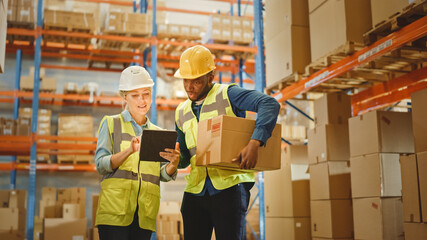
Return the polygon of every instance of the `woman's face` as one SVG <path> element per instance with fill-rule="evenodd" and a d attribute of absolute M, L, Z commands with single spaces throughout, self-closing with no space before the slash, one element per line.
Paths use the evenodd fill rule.
<path fill-rule="evenodd" d="M 145 115 L 150 109 L 151 103 L 152 101 L 151 88 L 141 88 L 134 90 L 130 91 L 125 95 L 124 100 L 127 104 L 128 110 L 132 115 L 141 116 Z"/>

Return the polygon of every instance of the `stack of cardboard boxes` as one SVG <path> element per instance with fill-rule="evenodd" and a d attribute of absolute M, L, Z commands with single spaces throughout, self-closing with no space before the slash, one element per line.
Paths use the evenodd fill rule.
<path fill-rule="evenodd" d="M 413 2 L 415 2 L 415 0 L 371 0 L 372 23 L 372 28 L 388 19 L 390 17 L 401 11 L 407 6 Z"/>
<path fill-rule="evenodd" d="M 27 192 L 24 190 L 0 190 L 0 239 L 17 240 L 21 240 L 25 239 L 26 221 L 26 208 Z"/>
<path fill-rule="evenodd" d="M 114 12 L 112 11 L 107 13 L 104 29 L 104 33 L 122 34 L 126 34 L 145 35 L 151 33 L 152 24 L 152 20 L 151 16 L 147 14 L 136 13 L 118 12 Z"/>
<path fill-rule="evenodd" d="M 92 240 L 99 240 L 99 236 L 98 229 L 95 225 L 96 221 L 96 214 L 98 205 L 99 195 L 100 194 L 93 194 L 92 197 L 92 226 L 90 230 L 89 231 L 89 239 Z"/>
<path fill-rule="evenodd" d="M 40 91 L 51 92 L 56 92 L 56 79 L 54 78 L 50 78 L 45 76 L 45 70 L 44 68 L 40 68 L 39 77 L 40 75 L 40 83 L 39 87 Z M 33 91 L 34 85 L 34 67 L 30 67 L 30 74 L 27 76 L 21 76 L 20 85 L 20 89 L 24 91 Z"/>
<path fill-rule="evenodd" d="M 86 12 L 82 12 L 62 10 L 45 9 L 44 15 L 44 19 L 45 27 L 56 27 L 65 28 L 69 31 L 76 30 L 86 30 L 90 32 L 94 32 L 96 27 L 94 13 Z"/>
<path fill-rule="evenodd" d="M 180 211 L 180 202 L 171 202 L 161 201 L 159 211 L 157 218 L 157 230 L 156 232 L 158 240 L 180 240 L 184 233 L 183 228 L 183 223 Z"/>
<path fill-rule="evenodd" d="M 307 146 L 303 145 L 288 145 L 282 152 L 282 162 L 281 169 L 276 171 L 265 172 L 264 182 L 265 186 L 265 205 L 266 239 L 306 240 L 311 239 L 310 220 L 310 200 L 308 165 Z"/>
<path fill-rule="evenodd" d="M 42 232 L 39 236 L 43 235 L 43 240 L 66 239 L 86 239 L 87 222 L 85 216 L 85 212 L 86 188 L 80 188 L 58 189 L 50 187 L 44 187 L 42 190 L 42 197 L 40 201 L 39 215 L 39 219 L 43 224 Z"/>
<path fill-rule="evenodd" d="M 363 34 L 369 30 L 372 26 L 371 15 L 371 0 L 309 0 L 309 18 L 311 45 L 311 60 L 315 61 L 347 43 L 349 41 L 363 43 Z"/>
<path fill-rule="evenodd" d="M 404 225 L 405 239 L 410 240 L 427 239 L 427 129 L 426 125 L 427 113 L 427 90 L 414 93 L 411 97 L 412 101 L 412 118 L 415 150 L 416 154 L 405 156 L 401 156 L 400 160 L 401 164 L 402 184 L 403 215 Z"/>
<path fill-rule="evenodd" d="M 29 24 L 27 25 L 33 26 L 36 20 L 36 1 L 28 0 L 9 0 L 9 2 L 7 14 L 7 21 L 14 23 L 25 24 Z"/>
<path fill-rule="evenodd" d="M 0 73 L 4 72 L 5 55 L 6 45 L 7 22 L 9 17 L 8 12 L 9 10 L 8 5 L 8 1 L 6 0 L 0 0 Z"/>
<path fill-rule="evenodd" d="M 309 64 L 311 60 L 310 51 L 310 39 L 308 11 L 308 0 L 275 0 L 266 2 L 265 42 L 266 50 L 266 85 L 269 87 L 278 83 L 283 79 L 295 73 L 304 73 L 305 66 Z"/>
<path fill-rule="evenodd" d="M 158 27 L 158 37 L 161 38 L 182 38 L 188 40 L 196 39 L 200 39 L 201 29 L 199 26 L 184 25 L 176 24 L 158 24 L 157 29 Z"/>
<path fill-rule="evenodd" d="M 399 154 L 406 153 L 413 153 L 414 150 L 411 117 L 411 113 L 399 112 L 374 111 L 349 119 L 350 152 L 351 154 L 351 179 L 353 203 L 355 239 L 382 239 L 386 240 L 403 239 L 403 226 L 401 192 L 401 180 L 400 171 Z"/>
<path fill-rule="evenodd" d="M 16 135 L 29 136 L 31 135 L 31 128 L 32 108 L 19 108 L 19 117 L 17 121 L 17 126 Z M 51 117 L 52 113 L 51 110 L 45 109 L 39 109 L 38 115 L 37 128 L 37 135 L 42 135 L 42 136 L 51 134 Z M 49 154 L 37 154 L 37 161 L 49 162 L 50 158 Z M 29 156 L 18 156 L 18 160 L 23 161 L 29 161 Z M 50 151 L 48 150 L 38 149 L 41 151 Z M 46 141 L 48 140 L 39 140 L 39 142 Z"/>
<path fill-rule="evenodd" d="M 16 135 L 16 131 L 17 121 L 12 119 L 7 119 L 0 117 L 0 135 Z"/>
<path fill-rule="evenodd" d="M 350 97 L 344 93 L 331 93 L 319 99 L 314 102 L 315 124 L 315 128 L 308 131 L 308 156 L 310 164 L 310 187 L 311 209 L 311 229 L 313 238 L 337 239 L 335 238 L 349 239 L 353 238 L 353 212 L 351 200 L 351 194 L 349 160 L 349 144 L 347 119 L 351 116 L 350 109 Z"/>
<path fill-rule="evenodd" d="M 208 24 L 208 29 L 203 41 L 206 42 L 210 40 L 219 41 L 233 41 L 236 43 L 248 44 L 253 42 L 253 21 L 250 19 L 241 17 L 215 14 L 210 16 Z"/>
<path fill-rule="evenodd" d="M 81 114 L 77 115 L 73 114 L 58 114 L 58 136 L 71 137 L 93 137 L 93 117 L 89 115 Z M 84 162 L 89 164 L 93 162 L 93 154 L 88 150 L 58 150 L 58 163 L 73 163 Z M 93 142 L 82 141 L 62 140 L 57 143 L 87 144 Z"/>

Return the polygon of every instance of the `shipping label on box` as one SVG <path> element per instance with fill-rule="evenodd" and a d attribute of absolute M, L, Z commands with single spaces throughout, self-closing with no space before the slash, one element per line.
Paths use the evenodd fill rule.
<path fill-rule="evenodd" d="M 420 196 L 417 161 L 416 154 L 411 155 L 401 155 L 400 158 L 401 173 L 402 185 L 402 192 L 403 212 L 404 216 L 403 217 L 405 222 L 421 222 Z"/>
<path fill-rule="evenodd" d="M 222 115 L 210 119 L 199 122 L 197 140 L 197 155 L 196 165 L 222 168 L 239 169 L 239 163 L 233 161 L 239 154 L 242 149 L 249 143 L 255 126 L 255 120 L 227 116 Z M 277 124 L 272 133 L 272 135 L 264 146 L 259 148 L 258 155 L 258 160 L 254 170 L 260 171 L 280 169 L 281 141 L 281 125 Z"/>
<path fill-rule="evenodd" d="M 354 199 L 353 202 L 354 226 L 354 235 L 355 239 L 379 239 L 404 240 L 403 229 L 402 203 L 400 198 L 363 198 L 359 199 Z"/>
<path fill-rule="evenodd" d="M 414 153 L 414 142 L 412 128 L 412 120 L 411 113 L 383 111 L 372 111 L 365 114 L 348 119 L 349 121 L 350 153 L 352 157 L 360 156 L 366 154 L 376 153 L 380 152 L 385 153 Z"/>
<path fill-rule="evenodd" d="M 310 165 L 310 196 L 311 200 L 317 200 L 340 199 L 351 199 L 350 169 L 348 165 L 348 161 L 336 162 L 325 162 L 313 165 Z"/>

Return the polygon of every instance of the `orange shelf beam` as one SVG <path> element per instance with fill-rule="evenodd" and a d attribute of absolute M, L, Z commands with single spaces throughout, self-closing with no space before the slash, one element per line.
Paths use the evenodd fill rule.
<path fill-rule="evenodd" d="M 410 72 L 410 73 L 374 86 L 359 93 L 352 96 L 351 97 L 353 116 L 367 112 L 373 110 L 384 107 L 399 101 L 410 98 L 410 95 L 414 92 L 427 88 L 427 67 L 426 67 Z"/>
<path fill-rule="evenodd" d="M 407 43 L 423 37 L 427 34 L 427 16 L 422 18 L 385 37 L 369 46 L 362 49 L 357 52 L 326 68 L 317 72 L 310 76 L 272 95 L 274 97 L 280 102 L 283 102 L 309 90 L 327 81 L 337 77 L 346 72 L 364 63 L 371 61 L 376 58 L 385 54 L 386 53 L 399 48 Z"/>

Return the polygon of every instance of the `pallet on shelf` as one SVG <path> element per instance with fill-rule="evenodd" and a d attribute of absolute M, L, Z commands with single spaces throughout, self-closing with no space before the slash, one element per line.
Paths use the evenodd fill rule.
<path fill-rule="evenodd" d="M 389 19 L 383 21 L 374 26 L 375 27 L 363 35 L 364 41 L 366 45 L 369 45 L 393 32 L 398 30 L 403 27 L 427 15 L 427 0 L 416 0 L 405 8 L 401 12 L 397 12 L 397 13 L 389 17 Z M 425 40 L 424 42 L 424 48 L 425 46 Z"/>
<path fill-rule="evenodd" d="M 303 74 L 298 73 L 294 73 L 284 78 L 279 82 L 266 88 L 267 93 L 270 94 L 271 92 L 278 91 L 286 87 L 303 79 Z"/>

